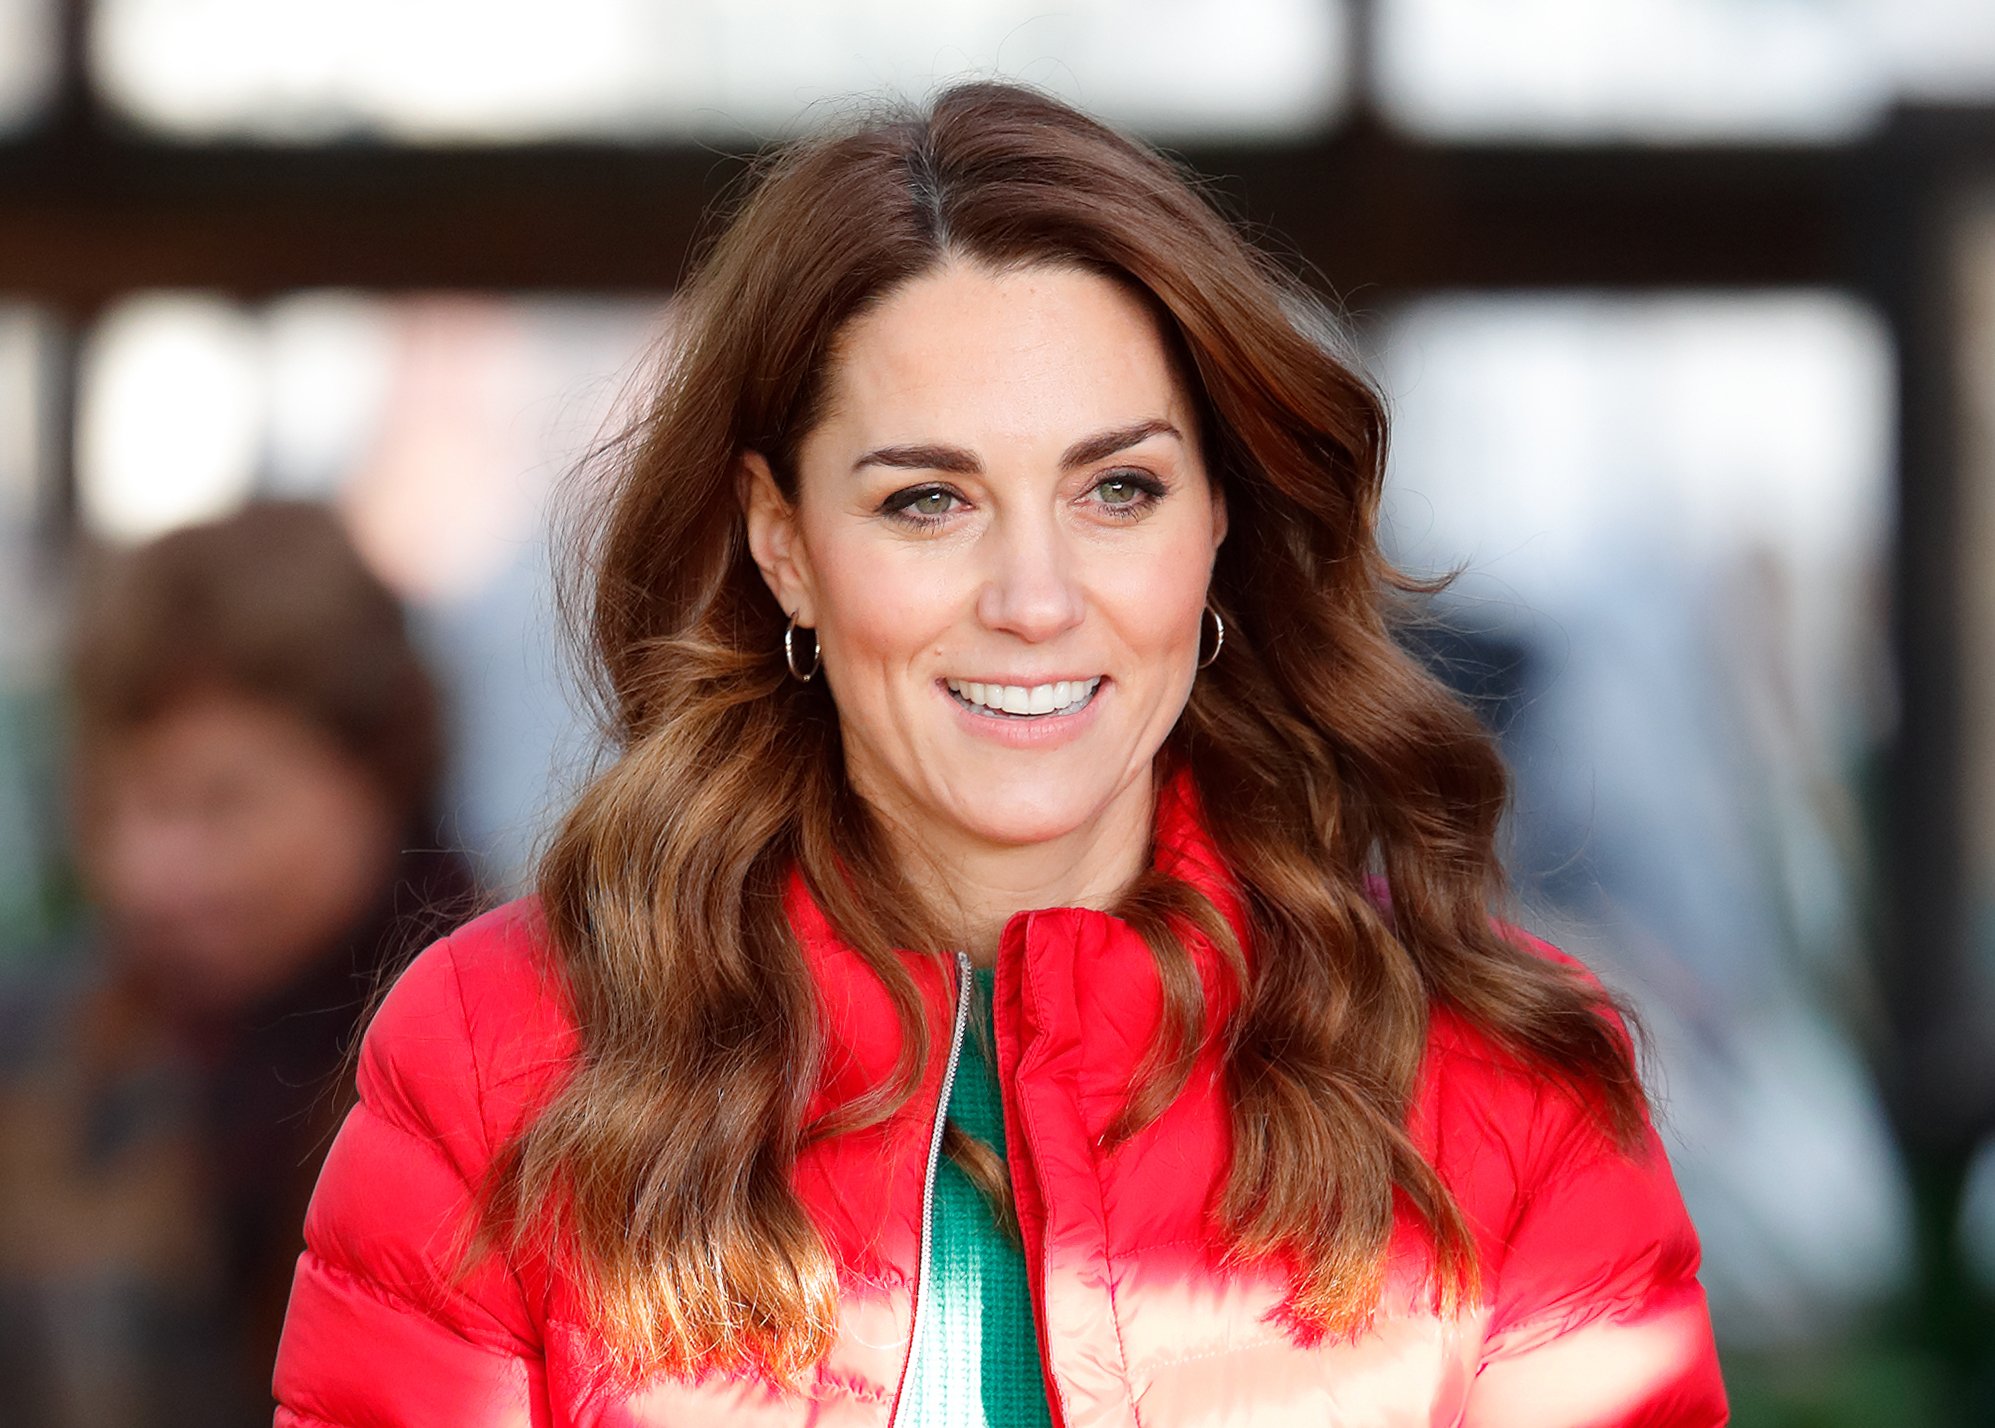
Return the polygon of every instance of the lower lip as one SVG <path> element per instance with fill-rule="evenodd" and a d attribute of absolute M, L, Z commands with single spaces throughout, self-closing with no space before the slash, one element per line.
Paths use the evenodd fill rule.
<path fill-rule="evenodd" d="M 1071 713 L 1033 716 L 996 716 L 975 712 L 956 697 L 941 680 L 935 684 L 939 694 L 956 713 L 966 729 L 977 736 L 1005 746 L 1025 748 L 1048 748 L 1069 742 L 1086 730 L 1112 684 L 1105 676 L 1094 690 L 1093 695 L 1083 707 Z"/>

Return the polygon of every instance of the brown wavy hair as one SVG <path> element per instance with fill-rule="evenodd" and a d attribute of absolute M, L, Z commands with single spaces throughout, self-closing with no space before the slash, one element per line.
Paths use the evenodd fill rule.
<path fill-rule="evenodd" d="M 747 1367 L 792 1380 L 830 1348 L 838 1289 L 833 1261 L 791 1185 L 793 1161 L 808 1139 L 879 1121 L 911 1096 L 933 1041 L 900 949 L 941 949 L 945 935 L 843 774 L 837 713 L 824 684 L 786 677 L 781 612 L 750 559 L 736 483 L 741 452 L 760 451 L 794 501 L 798 447 L 820 412 L 840 330 L 900 285 L 948 260 L 1079 266 L 1127 284 L 1151 303 L 1186 375 L 1230 523 L 1211 582 L 1227 640 L 1158 758 L 1162 768 L 1188 767 L 1246 908 L 1251 974 L 1223 917 L 1188 885 L 1151 871 L 1116 906 L 1153 948 L 1166 996 L 1158 1042 L 1117 1128 L 1130 1135 L 1179 1093 L 1205 1031 L 1206 1004 L 1184 938 L 1213 937 L 1246 981 L 1224 1032 L 1234 1154 L 1217 1213 L 1237 1255 L 1281 1254 L 1293 1267 L 1296 1322 L 1318 1332 L 1361 1329 L 1377 1306 L 1396 1203 L 1431 1230 L 1435 1295 L 1444 1309 L 1478 1292 L 1473 1242 L 1457 1205 L 1406 1129 L 1433 1007 L 1448 1006 L 1526 1063 L 1571 1086 L 1630 1144 L 1642 1121 L 1642 1095 L 1628 1044 L 1597 985 L 1515 944 L 1489 913 L 1507 897 L 1494 846 L 1507 777 L 1474 715 L 1394 642 L 1400 607 L 1438 587 L 1394 570 L 1376 541 L 1387 424 L 1381 399 L 1326 336 L 1311 292 L 1248 242 L 1174 163 L 1047 96 L 1001 83 L 948 88 L 923 112 L 895 110 L 790 145 L 760 167 L 675 300 L 673 335 L 650 406 L 611 453 L 580 613 L 611 728 L 611 755 L 564 821 L 540 866 L 539 891 L 582 1036 L 576 1066 L 556 1098 L 500 1156 L 486 1195 L 483 1241 L 519 1244 L 549 1233 L 579 1274 L 611 1360 L 638 1371 Z M 791 865 L 890 994 L 906 1033 L 897 1074 L 823 1125 L 805 1121 L 821 1053 L 811 983 L 778 894 Z M 956 1148 L 995 1190 L 1002 1174 L 959 1142 Z M 1367 893 L 1368 874 L 1390 886 L 1390 915 Z"/>

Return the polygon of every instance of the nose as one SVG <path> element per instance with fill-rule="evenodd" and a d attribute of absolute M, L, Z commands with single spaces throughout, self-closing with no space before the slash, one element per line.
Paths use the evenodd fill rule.
<path fill-rule="evenodd" d="M 1073 551 L 1055 519 L 1016 517 L 995 522 L 986 543 L 990 565 L 978 594 L 977 615 L 982 625 L 1037 644 L 1078 626 L 1086 609 Z"/>

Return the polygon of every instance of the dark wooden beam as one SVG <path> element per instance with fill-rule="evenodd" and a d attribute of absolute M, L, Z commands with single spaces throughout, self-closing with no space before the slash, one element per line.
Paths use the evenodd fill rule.
<path fill-rule="evenodd" d="M 206 288 L 252 298 L 302 287 L 659 290 L 678 279 L 702 212 L 743 169 L 741 157 L 689 146 L 659 148 L 565 145 L 452 152 L 363 145 L 298 150 L 164 145 L 106 129 L 100 122 L 0 148 L 0 290 L 68 310 L 93 310 L 123 291 L 158 286 Z M 1835 282 L 1847 276 L 1837 242 L 1848 151 L 1443 148 L 1363 122 L 1319 142 L 1284 148 L 1199 148 L 1183 154 L 1247 220 L 1353 302 L 1436 287 L 1727 286 Z"/>

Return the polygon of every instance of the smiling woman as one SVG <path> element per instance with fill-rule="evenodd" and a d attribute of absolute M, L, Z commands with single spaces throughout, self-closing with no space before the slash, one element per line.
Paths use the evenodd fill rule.
<path fill-rule="evenodd" d="M 1301 315 L 1316 309 L 1160 156 L 1030 90 L 977 83 L 787 150 L 762 172 L 689 283 L 655 403 L 619 449 L 588 550 L 587 633 L 616 746 L 545 855 L 537 895 L 474 922 L 417 959 L 368 1033 L 361 1092 L 315 1198 L 277 1374 L 280 1424 L 402 1424 L 1451 1423 L 1481 1428 L 1720 1423 L 1724 1415 L 1691 1228 L 1654 1135 L 1616 1004 L 1584 970 L 1508 922 L 1494 843 L 1505 773 L 1474 718 L 1398 648 L 1389 618 L 1421 585 L 1390 568 L 1376 544 L 1385 423 L 1377 395 Z"/>

